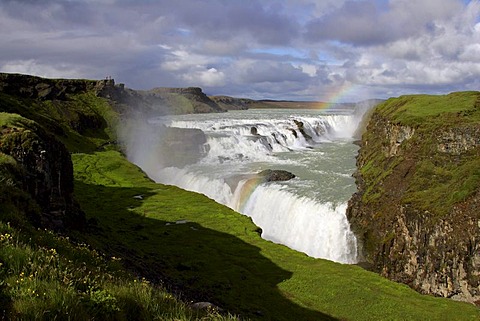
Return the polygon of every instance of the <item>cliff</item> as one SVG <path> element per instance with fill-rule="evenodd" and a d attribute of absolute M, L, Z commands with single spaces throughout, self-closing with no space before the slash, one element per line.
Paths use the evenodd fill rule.
<path fill-rule="evenodd" d="M 222 109 L 227 110 L 244 110 L 248 109 L 251 105 L 257 102 L 257 101 L 250 99 L 242 98 L 238 98 L 227 96 L 209 96 L 209 98 L 219 105 Z"/>
<path fill-rule="evenodd" d="M 356 179 L 358 191 L 350 200 L 347 212 L 350 222 L 360 241 L 363 258 L 377 272 L 390 279 L 407 284 L 419 292 L 471 302 L 480 303 L 480 92 L 463 92 L 440 96 L 415 95 L 389 99 L 374 110 L 362 139 L 357 161 Z"/>
<path fill-rule="evenodd" d="M 122 84 L 116 85 L 112 79 L 107 79 L 102 81 L 98 81 L 96 92 L 98 96 L 108 99 L 115 107 L 115 109 L 121 112 L 138 112 L 144 115 L 155 116 L 173 114 L 208 113 L 213 112 L 225 112 L 218 104 L 213 101 L 198 87 L 178 88 L 169 88 L 161 87 L 148 90 L 135 90 L 127 88 Z"/>
<path fill-rule="evenodd" d="M 69 98 L 94 90 L 97 82 L 85 80 L 57 80 L 14 74 L 0 74 L 0 181 L 2 181 L 2 199 L 1 206 L 5 212 L 17 213 L 17 217 L 11 217 L 15 221 L 25 219 L 37 227 L 47 228 L 62 231 L 69 228 L 84 228 L 87 219 L 73 196 L 73 169 L 70 154 L 64 144 L 68 141 L 72 147 L 76 145 L 75 137 L 92 130 L 106 127 L 105 121 L 89 108 L 84 108 Z"/>
<path fill-rule="evenodd" d="M 216 102 L 212 100 L 203 92 L 201 88 L 196 87 L 180 88 L 172 88 L 158 87 L 160 88 L 155 88 L 148 91 L 144 92 L 148 96 L 156 98 L 163 99 L 165 104 L 167 105 L 172 113 L 199 113 L 220 112 L 224 111 Z M 181 110 L 178 110 L 180 106 Z"/>
<path fill-rule="evenodd" d="M 2 180 L 2 195 L 4 199 L 4 205 L 8 204 L 12 205 L 16 204 L 24 208 L 26 216 L 36 227 L 45 227 L 57 230 L 62 230 L 66 228 L 83 228 L 86 222 L 84 214 L 73 197 L 73 171 L 71 158 L 65 146 L 35 122 L 14 114 L 0 113 L 0 180 Z"/>
<path fill-rule="evenodd" d="M 19 74 L 0 73 L 0 93 L 41 101 L 69 101 L 74 94 L 91 93 L 98 97 L 106 98 L 120 112 L 138 111 L 146 114 L 157 115 L 192 113 L 221 112 L 225 111 L 218 104 L 213 101 L 198 87 L 180 88 L 165 88 L 161 87 L 148 90 L 136 90 L 125 87 L 124 84 L 116 84 L 113 79 L 94 80 L 74 79 L 51 79 Z"/>

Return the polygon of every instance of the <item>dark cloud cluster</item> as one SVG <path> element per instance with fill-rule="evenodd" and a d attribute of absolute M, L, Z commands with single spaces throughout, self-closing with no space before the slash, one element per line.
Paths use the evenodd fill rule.
<path fill-rule="evenodd" d="M 335 92 L 351 88 L 343 100 L 395 96 L 400 94 L 422 92 L 437 93 L 456 90 L 479 90 L 480 73 L 480 0 L 424 0 L 420 1 L 400 0 L 260 0 L 238 1 L 210 0 L 139 0 L 48 0 L 44 1 L 4 0 L 0 2 L 0 71 L 26 73 L 49 77 L 102 78 L 109 75 L 133 88 L 150 88 L 160 86 L 202 86 L 208 93 L 280 99 L 327 99 Z"/>
<path fill-rule="evenodd" d="M 307 37 L 315 41 L 334 40 L 357 46 L 368 46 L 384 44 L 407 38 L 435 32 L 436 28 L 436 20 L 448 20 L 454 18 L 456 13 L 462 10 L 461 2 L 447 0 L 442 2 L 427 0 L 414 2 L 402 0 L 398 1 L 394 0 L 382 5 L 372 0 L 365 1 L 346 1 L 343 6 L 327 15 L 311 20 L 307 25 Z"/>

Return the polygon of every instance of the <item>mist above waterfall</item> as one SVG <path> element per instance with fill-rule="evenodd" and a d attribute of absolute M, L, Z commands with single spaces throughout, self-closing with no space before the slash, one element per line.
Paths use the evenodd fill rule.
<path fill-rule="evenodd" d="M 161 169 L 172 166 L 183 167 L 196 162 L 206 155 L 206 136 L 201 130 L 192 128 L 186 129 L 165 126 L 157 123 L 153 123 L 140 115 L 135 115 L 134 117 L 126 118 L 122 123 L 118 130 L 118 134 L 119 140 L 129 160 L 143 169 L 150 177 L 154 178 Z"/>
<path fill-rule="evenodd" d="M 344 263 L 355 263 L 357 259 L 357 244 L 345 215 L 346 203 L 355 190 L 354 180 L 351 176 L 355 169 L 355 157 L 358 147 L 352 143 L 358 136 L 359 125 L 363 116 L 370 106 L 363 104 L 352 110 L 257 110 L 237 111 L 221 114 L 205 114 L 168 116 L 148 119 L 132 118 L 120 129 L 119 134 L 128 158 L 143 169 L 151 178 L 161 183 L 170 184 L 201 193 L 250 217 L 263 230 L 262 237 L 306 253 L 311 256 L 324 258 Z M 298 177 L 288 182 L 266 182 L 256 179 L 258 172 L 265 169 L 283 169 L 293 173 Z"/>

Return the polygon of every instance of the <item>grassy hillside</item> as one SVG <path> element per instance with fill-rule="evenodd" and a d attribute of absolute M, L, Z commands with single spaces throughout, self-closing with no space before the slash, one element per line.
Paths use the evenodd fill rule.
<path fill-rule="evenodd" d="M 139 277 L 135 277 L 125 270 L 117 258 L 109 257 L 99 253 L 86 244 L 73 243 L 68 237 L 60 236 L 49 231 L 35 229 L 29 226 L 20 226 L 6 222 L 3 216 L 0 225 L 0 316 L 2 320 L 177 320 L 231 320 L 236 318 L 220 316 L 216 311 L 204 312 L 194 311 L 167 291 Z"/>
<path fill-rule="evenodd" d="M 454 317 L 458 320 L 477 320 L 480 316 L 476 306 L 418 294 L 406 286 L 391 282 L 361 268 L 313 258 L 262 239 L 257 228 L 250 219 L 212 201 L 204 196 L 152 182 L 140 169 L 128 162 L 114 144 L 114 127 L 121 119 L 105 99 L 97 98 L 92 91 L 67 95 L 65 100 L 50 100 L 26 99 L 0 93 L 0 112 L 8 112 L 0 117 L 1 137 L 10 134 L 15 113 L 31 120 L 53 134 L 69 148 L 74 166 L 74 196 L 87 216 L 89 224 L 84 230 L 64 230 L 59 234 L 32 225 L 27 216 L 27 211 L 40 211 L 31 197 L 16 185 L 16 180 L 21 173 L 20 160 L 0 153 L 0 181 L 19 188 L 3 188 L 0 197 L 0 312 L 1 319 L 62 320 L 108 319 L 115 320 L 213 320 L 236 319 L 228 311 L 243 319 L 276 320 L 446 320 Z M 194 301 L 209 301 L 225 309 L 220 315 L 217 311 L 197 312 L 187 305 Z"/>

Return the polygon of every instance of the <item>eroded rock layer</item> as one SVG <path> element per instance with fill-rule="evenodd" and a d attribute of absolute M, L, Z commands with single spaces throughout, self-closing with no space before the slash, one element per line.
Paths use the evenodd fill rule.
<path fill-rule="evenodd" d="M 395 281 L 406 283 L 420 292 L 467 301 L 478 304 L 480 299 L 480 112 L 480 92 L 464 92 L 441 96 L 405 96 L 389 100 L 377 107 L 370 120 L 362 140 L 357 162 L 358 169 L 356 176 L 358 191 L 350 200 L 347 215 L 360 241 L 363 258 L 374 270 Z"/>

